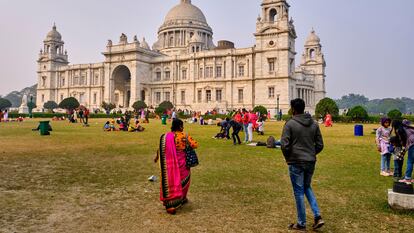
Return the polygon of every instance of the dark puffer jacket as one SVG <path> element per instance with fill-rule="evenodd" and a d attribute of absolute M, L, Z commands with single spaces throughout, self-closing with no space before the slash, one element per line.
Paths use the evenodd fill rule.
<path fill-rule="evenodd" d="M 302 114 L 300 115 L 296 115 L 290 120 L 285 124 L 282 135 L 281 141 L 283 154 L 287 163 L 292 164 L 316 162 L 316 155 L 322 151 L 324 146 L 323 140 L 319 126 L 312 118 L 309 114 Z"/>

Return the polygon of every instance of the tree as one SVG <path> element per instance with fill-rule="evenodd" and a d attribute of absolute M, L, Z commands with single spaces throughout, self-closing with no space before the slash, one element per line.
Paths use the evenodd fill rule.
<path fill-rule="evenodd" d="M 143 101 L 136 101 L 132 106 L 136 111 L 140 111 L 139 110 L 147 108 L 147 106 L 145 102 Z"/>
<path fill-rule="evenodd" d="M 161 115 L 165 113 L 165 112 L 174 108 L 173 104 L 172 103 L 168 101 L 165 101 L 160 104 L 159 105 L 155 110 L 155 112 L 157 115 Z"/>
<path fill-rule="evenodd" d="M 253 112 L 259 112 L 261 116 L 262 115 L 266 115 L 268 114 L 268 110 L 263 106 L 259 105 L 260 106 L 256 106 L 253 110 Z"/>
<path fill-rule="evenodd" d="M 0 110 L 6 109 L 11 107 L 12 105 L 12 104 L 8 99 L 0 98 Z"/>
<path fill-rule="evenodd" d="M 59 107 L 57 103 L 53 101 L 49 101 L 45 103 L 44 102 L 43 108 L 47 109 L 47 111 L 48 109 L 50 113 L 51 112 L 55 109 Z"/>
<path fill-rule="evenodd" d="M 107 111 L 108 112 L 109 112 L 117 107 L 116 106 L 116 105 L 112 103 L 110 103 L 102 102 L 101 107 Z"/>
<path fill-rule="evenodd" d="M 163 102 L 158 106 L 161 107 L 167 110 L 170 110 L 174 108 L 174 105 L 169 101 L 165 101 Z"/>
<path fill-rule="evenodd" d="M 71 110 L 78 108 L 80 105 L 77 99 L 73 97 L 70 97 L 65 99 L 60 102 L 59 107 L 60 108 L 65 109 L 69 111 L 73 111 Z"/>
<path fill-rule="evenodd" d="M 402 113 L 397 109 L 393 109 L 395 110 L 391 110 L 390 113 L 389 111 L 387 115 L 390 119 L 395 120 L 401 120 L 402 118 Z"/>
<path fill-rule="evenodd" d="M 328 113 L 334 116 L 336 116 L 339 114 L 339 110 L 337 105 L 335 101 L 329 98 L 325 98 L 321 100 L 320 101 L 316 106 L 315 115 L 319 118 L 323 117 Z"/>
<path fill-rule="evenodd" d="M 336 100 L 336 102 L 339 108 L 344 109 L 346 109 L 354 107 L 359 105 L 364 106 L 369 102 L 369 99 L 363 95 L 355 94 L 350 94 L 346 96 L 342 96 L 342 98 L 338 100 Z"/>
<path fill-rule="evenodd" d="M 351 117 L 353 121 L 363 121 L 367 119 L 368 118 L 368 114 L 365 108 L 361 106 L 355 106 L 355 107 L 348 111 L 347 116 Z"/>

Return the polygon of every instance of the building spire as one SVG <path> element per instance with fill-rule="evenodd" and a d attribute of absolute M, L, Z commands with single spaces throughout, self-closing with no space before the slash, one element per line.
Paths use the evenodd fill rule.
<path fill-rule="evenodd" d="M 191 4 L 191 0 L 181 0 L 181 3 L 184 3 Z"/>

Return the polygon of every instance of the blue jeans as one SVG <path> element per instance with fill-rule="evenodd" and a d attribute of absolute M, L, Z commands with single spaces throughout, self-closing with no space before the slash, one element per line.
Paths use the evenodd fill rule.
<path fill-rule="evenodd" d="M 243 124 L 243 127 L 245 135 L 245 140 L 243 141 L 248 142 L 249 138 L 248 128 L 248 124 Z"/>
<path fill-rule="evenodd" d="M 289 165 L 289 172 L 296 202 L 298 224 L 302 226 L 306 226 L 306 212 L 304 196 L 306 197 L 310 205 L 313 212 L 315 218 L 320 216 L 320 212 L 315 195 L 314 194 L 311 187 L 311 183 L 315 168 L 315 163 L 306 163 L 302 164 L 293 164 Z"/>
<path fill-rule="evenodd" d="M 405 179 L 412 179 L 412 175 L 414 162 L 414 145 L 411 145 L 408 151 L 407 166 L 405 174 Z"/>
<path fill-rule="evenodd" d="M 391 155 L 392 154 L 389 153 L 381 155 L 381 171 L 390 171 L 390 163 Z"/>

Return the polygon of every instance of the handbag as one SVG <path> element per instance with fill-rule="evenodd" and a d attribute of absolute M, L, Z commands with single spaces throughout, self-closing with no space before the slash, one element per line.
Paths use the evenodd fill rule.
<path fill-rule="evenodd" d="M 195 150 L 189 145 L 188 140 L 188 135 L 186 135 L 186 146 L 185 150 L 186 158 L 186 167 L 190 168 L 192 167 L 196 167 L 199 163 L 197 155 Z"/>

